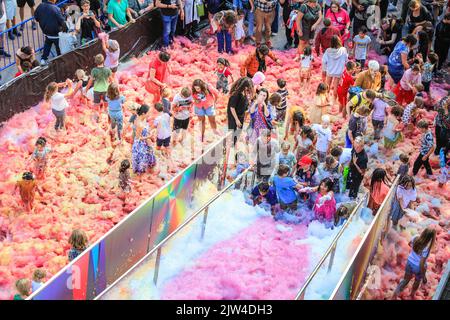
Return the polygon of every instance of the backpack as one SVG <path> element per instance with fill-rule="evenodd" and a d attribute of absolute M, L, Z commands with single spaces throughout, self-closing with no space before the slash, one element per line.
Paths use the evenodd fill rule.
<path fill-rule="evenodd" d="M 349 100 L 355 96 L 356 95 L 360 95 L 363 91 L 363 89 L 361 87 L 357 86 L 354 86 L 350 87 L 348 91 L 349 95 Z M 358 104 L 359 105 L 360 101 Z"/>

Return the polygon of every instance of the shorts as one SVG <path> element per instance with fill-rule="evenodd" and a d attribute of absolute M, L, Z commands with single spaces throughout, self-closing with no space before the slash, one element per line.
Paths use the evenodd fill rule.
<path fill-rule="evenodd" d="M 168 148 L 170 145 L 171 137 L 169 137 L 165 139 L 161 139 L 157 138 L 156 144 L 157 142 L 157 147 L 161 147 L 164 146 L 162 147 Z"/>
<path fill-rule="evenodd" d="M 7 20 L 12 20 L 16 15 L 16 13 L 17 5 L 15 0 L 6 0 L 5 3 L 6 14 Z"/>
<path fill-rule="evenodd" d="M 415 278 L 417 281 L 422 280 L 423 276 L 420 271 L 420 266 L 415 265 L 411 263 L 408 261 L 405 268 L 405 273 L 413 274 L 415 277 Z M 425 264 L 425 271 L 426 269 L 426 262 Z"/>
<path fill-rule="evenodd" d="M 6 22 L 4 23 L 0 23 L 0 32 L 4 32 L 6 29 Z M 2 47 L 3 49 L 3 46 Z"/>
<path fill-rule="evenodd" d="M 96 104 L 101 103 L 102 100 L 105 100 L 106 92 L 100 92 L 94 91 L 94 101 L 92 101 Z"/>
<path fill-rule="evenodd" d="M 191 118 L 184 119 L 186 120 L 181 120 L 174 118 L 173 126 L 173 130 L 175 131 L 181 129 L 187 130 L 189 125 L 190 119 Z"/>
<path fill-rule="evenodd" d="M 17 0 L 17 5 L 20 9 L 21 8 L 25 7 L 25 4 L 28 4 L 29 7 L 34 7 L 35 5 L 35 1 L 33 0 Z"/>
<path fill-rule="evenodd" d="M 209 116 L 207 117 L 215 116 L 215 110 L 213 106 L 211 106 L 207 108 L 206 109 L 202 108 L 195 107 L 195 114 L 198 116 Z"/>

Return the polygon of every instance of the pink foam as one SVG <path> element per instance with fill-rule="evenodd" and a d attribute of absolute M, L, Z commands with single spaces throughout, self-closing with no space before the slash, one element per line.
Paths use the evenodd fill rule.
<path fill-rule="evenodd" d="M 218 243 L 196 260 L 195 265 L 185 270 L 167 283 L 163 289 L 162 298 L 167 299 L 259 299 L 293 299 L 302 285 L 302 280 L 308 276 L 309 255 L 309 246 L 295 244 L 295 240 L 306 238 L 306 227 L 302 225 L 290 225 L 291 231 L 282 232 L 278 230 L 272 218 L 265 217 L 260 219 L 231 239 Z"/>

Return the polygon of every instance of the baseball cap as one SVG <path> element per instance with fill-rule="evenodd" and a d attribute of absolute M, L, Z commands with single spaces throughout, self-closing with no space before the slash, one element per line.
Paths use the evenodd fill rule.
<path fill-rule="evenodd" d="M 312 161 L 311 157 L 304 155 L 306 156 L 304 156 L 299 160 L 298 164 L 302 166 L 312 165 Z"/>

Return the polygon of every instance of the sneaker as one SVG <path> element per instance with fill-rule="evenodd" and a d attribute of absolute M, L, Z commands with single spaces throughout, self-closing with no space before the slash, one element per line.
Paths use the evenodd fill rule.
<path fill-rule="evenodd" d="M 278 33 L 274 32 L 273 31 L 271 35 L 273 36 L 277 36 Z"/>
<path fill-rule="evenodd" d="M 20 29 L 16 28 L 13 30 L 13 34 L 17 36 L 18 37 L 19 37 L 23 34 L 18 30 Z"/>
<path fill-rule="evenodd" d="M 32 23 L 32 30 L 37 30 L 36 22 L 34 20 Z M 23 31 L 23 27 L 22 25 L 22 29 Z"/>
<path fill-rule="evenodd" d="M 40 62 L 41 65 L 43 66 L 48 64 L 48 61 L 44 59 L 41 59 Z"/>
<path fill-rule="evenodd" d="M 14 39 L 15 41 L 15 37 L 12 31 L 9 31 L 8 34 L 9 39 L 13 41 Z"/>
<path fill-rule="evenodd" d="M 24 29 L 24 24 L 20 25 L 19 29 L 21 30 L 19 31 L 23 31 Z"/>
<path fill-rule="evenodd" d="M 286 43 L 284 47 L 284 50 L 288 50 L 291 49 L 292 45 L 293 44 Z"/>
<path fill-rule="evenodd" d="M 0 49 L 0 56 L 5 56 L 3 57 L 10 58 L 11 56 L 11 55 L 5 51 L 3 50 L 5 49 Z"/>

